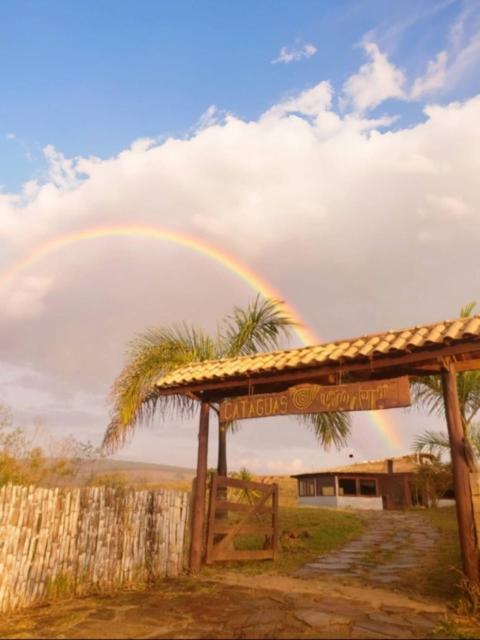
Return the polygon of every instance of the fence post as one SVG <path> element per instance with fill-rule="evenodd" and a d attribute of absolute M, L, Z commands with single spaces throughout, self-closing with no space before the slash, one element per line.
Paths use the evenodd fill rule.
<path fill-rule="evenodd" d="M 203 400 L 201 404 L 200 414 L 198 440 L 197 467 L 195 490 L 193 498 L 193 510 L 190 557 L 190 571 L 194 573 L 198 572 L 201 568 L 203 545 L 203 537 L 205 517 L 205 505 L 207 470 L 208 448 L 209 412 L 209 404 Z"/>
<path fill-rule="evenodd" d="M 459 535 L 464 571 L 467 577 L 474 582 L 478 582 L 479 574 L 478 553 L 469 472 L 470 472 L 465 455 L 464 438 L 464 433 L 458 395 L 457 376 L 453 363 L 447 362 L 442 372 L 442 383 L 450 445 Z"/>

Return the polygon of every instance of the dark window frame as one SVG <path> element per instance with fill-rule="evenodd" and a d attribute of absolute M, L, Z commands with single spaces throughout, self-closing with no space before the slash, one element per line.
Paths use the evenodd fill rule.
<path fill-rule="evenodd" d="M 316 496 L 324 497 L 323 488 L 328 487 L 334 491 L 328 496 L 335 496 L 335 482 L 333 477 L 329 476 L 317 476 L 315 479 L 315 486 Z M 328 479 L 328 483 L 324 482 Z"/>
<path fill-rule="evenodd" d="M 378 479 L 374 477 L 360 477 L 358 480 L 358 495 L 364 497 L 376 497 L 380 494 L 379 493 Z M 375 487 L 375 492 L 373 493 L 369 493 L 365 494 L 361 492 L 361 483 L 362 481 L 373 482 Z"/>
<path fill-rule="evenodd" d="M 299 480 L 299 485 L 298 487 L 299 497 L 315 497 L 316 493 L 315 494 L 316 485 L 315 478 L 304 478 Z"/>
<path fill-rule="evenodd" d="M 359 497 L 377 497 L 380 495 L 379 490 L 379 482 L 377 477 L 373 476 L 342 476 L 338 475 L 338 496 Z M 340 485 L 341 480 L 350 480 L 355 482 L 355 493 L 341 494 L 340 491 L 341 486 Z M 373 481 L 375 484 L 375 494 L 362 494 L 361 491 L 360 484 L 362 480 Z"/>
<path fill-rule="evenodd" d="M 355 476 L 338 476 L 338 482 L 339 496 L 346 496 L 350 497 L 357 496 L 358 494 L 358 481 L 357 483 L 358 478 Z M 355 484 L 355 493 L 348 493 L 346 494 L 344 490 L 343 493 L 339 493 L 341 488 L 340 483 L 342 480 L 346 480 L 353 481 Z"/>

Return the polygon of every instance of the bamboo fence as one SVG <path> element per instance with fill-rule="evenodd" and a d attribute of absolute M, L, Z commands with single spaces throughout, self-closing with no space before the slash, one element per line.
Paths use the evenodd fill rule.
<path fill-rule="evenodd" d="M 148 582 L 161 577 L 178 575 L 184 567 L 184 547 L 189 507 L 189 494 L 174 490 L 141 490 L 94 487 L 61 489 L 26 486 L 7 485 L 0 488 L 0 614 L 32 605 L 55 597 L 67 595 L 81 595 L 94 591 L 106 591 L 121 585 Z"/>

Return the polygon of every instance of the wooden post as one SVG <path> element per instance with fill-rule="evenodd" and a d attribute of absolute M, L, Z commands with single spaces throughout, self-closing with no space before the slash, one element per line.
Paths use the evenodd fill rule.
<path fill-rule="evenodd" d="M 276 560 L 278 558 L 279 550 L 278 527 L 278 492 L 279 488 L 277 483 L 273 483 L 272 504 L 272 523 L 273 533 L 272 540 L 273 556 L 273 560 Z"/>
<path fill-rule="evenodd" d="M 216 473 L 212 475 L 210 486 L 210 496 L 208 520 L 207 533 L 206 558 L 205 559 L 206 564 L 212 564 L 214 537 L 214 530 L 216 511 L 216 506 L 218 495 L 217 485 L 218 475 Z M 229 513 L 225 512 L 227 516 Z"/>
<path fill-rule="evenodd" d="M 207 473 L 208 441 L 209 419 L 209 404 L 203 400 L 201 404 L 198 439 L 197 468 L 195 490 L 193 501 L 193 511 L 191 537 L 190 558 L 190 571 L 196 573 L 200 570 L 202 561 L 203 543 L 203 536 L 205 516 L 205 505 Z"/>
<path fill-rule="evenodd" d="M 442 371 L 442 382 L 447 422 L 450 444 L 454 487 L 459 536 L 463 563 L 464 572 L 471 581 L 479 581 L 479 571 L 476 534 L 475 530 L 474 517 L 469 478 L 469 468 L 465 456 L 463 439 L 464 435 L 457 388 L 457 376 L 453 364 L 449 362 Z"/>
<path fill-rule="evenodd" d="M 409 479 L 409 477 L 406 473 L 404 476 L 404 508 L 411 508 L 412 506 L 412 490 L 411 485 Z"/>

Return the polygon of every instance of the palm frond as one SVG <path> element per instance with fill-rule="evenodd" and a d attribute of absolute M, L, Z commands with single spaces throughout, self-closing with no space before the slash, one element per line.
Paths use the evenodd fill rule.
<path fill-rule="evenodd" d="M 239 421 L 232 421 L 227 423 L 223 423 L 223 426 L 226 431 L 232 434 L 233 434 L 237 433 L 240 429 L 241 427 Z"/>
<path fill-rule="evenodd" d="M 136 426 L 147 423 L 150 423 L 154 416 L 160 414 L 164 420 L 170 417 L 179 416 L 185 418 L 193 417 L 196 413 L 198 403 L 183 395 L 160 396 L 153 393 L 148 397 L 143 400 L 139 399 L 139 405 L 137 413 L 128 421 L 123 420 L 118 407 L 114 407 L 111 419 L 104 435 L 101 450 L 103 454 L 111 454 L 118 450 L 122 445 L 126 444 L 133 433 Z"/>
<path fill-rule="evenodd" d="M 443 390 L 441 377 L 437 375 L 432 375 L 428 376 L 411 378 L 411 388 L 413 404 L 424 408 L 428 413 L 438 415 L 442 417 L 445 415 L 445 408 L 443 398 Z"/>
<path fill-rule="evenodd" d="M 457 373 L 457 382 L 460 406 L 462 411 L 462 416 L 466 425 L 470 424 L 480 410 L 480 371 L 478 370 Z"/>
<path fill-rule="evenodd" d="M 120 374 L 114 382 L 110 394 L 110 398 L 113 405 L 112 417 L 104 438 L 103 448 L 111 452 L 124 443 L 137 424 L 150 421 L 158 409 L 164 416 L 168 414 L 179 414 L 184 417 L 192 415 L 195 409 L 195 402 L 184 396 L 160 396 L 156 393 L 154 385 L 155 381 L 176 367 L 192 362 L 215 358 L 217 354 L 216 346 L 213 340 L 199 329 L 185 325 L 179 325 L 171 328 L 151 329 L 133 339 L 129 346 L 127 354 L 127 362 Z"/>
<path fill-rule="evenodd" d="M 480 457 L 480 424 L 471 424 L 468 429 L 466 436 L 468 439 L 477 456 Z"/>
<path fill-rule="evenodd" d="M 423 377 L 413 378 L 411 387 L 413 403 L 426 409 L 428 413 L 437 415 L 441 417 L 445 417 L 445 409 L 441 377 L 437 375 L 433 375 Z M 461 372 L 457 374 L 457 385 L 460 407 L 464 426 L 467 427 L 477 415 L 480 410 L 480 371 L 476 370 L 473 371 Z"/>
<path fill-rule="evenodd" d="M 224 346 L 224 357 L 233 357 L 277 349 L 282 336 L 289 337 L 291 327 L 298 325 L 282 308 L 282 301 L 274 299 L 262 299 L 258 295 L 255 300 L 245 308 L 235 307 L 232 314 L 225 318 L 221 339 Z"/>
<path fill-rule="evenodd" d="M 450 447 L 448 436 L 447 433 L 427 430 L 415 438 L 413 442 L 412 448 L 414 452 L 426 452 L 437 456 L 445 452 L 449 451 Z"/>
<path fill-rule="evenodd" d="M 296 416 L 299 421 L 311 429 L 323 448 L 328 449 L 333 445 L 338 449 L 345 447 L 351 432 L 351 426 L 349 414 L 342 412 L 332 413 L 304 414 Z"/>
<path fill-rule="evenodd" d="M 476 301 L 471 301 L 461 308 L 460 313 L 460 317 L 464 318 L 472 316 L 474 310 L 476 306 Z"/>

